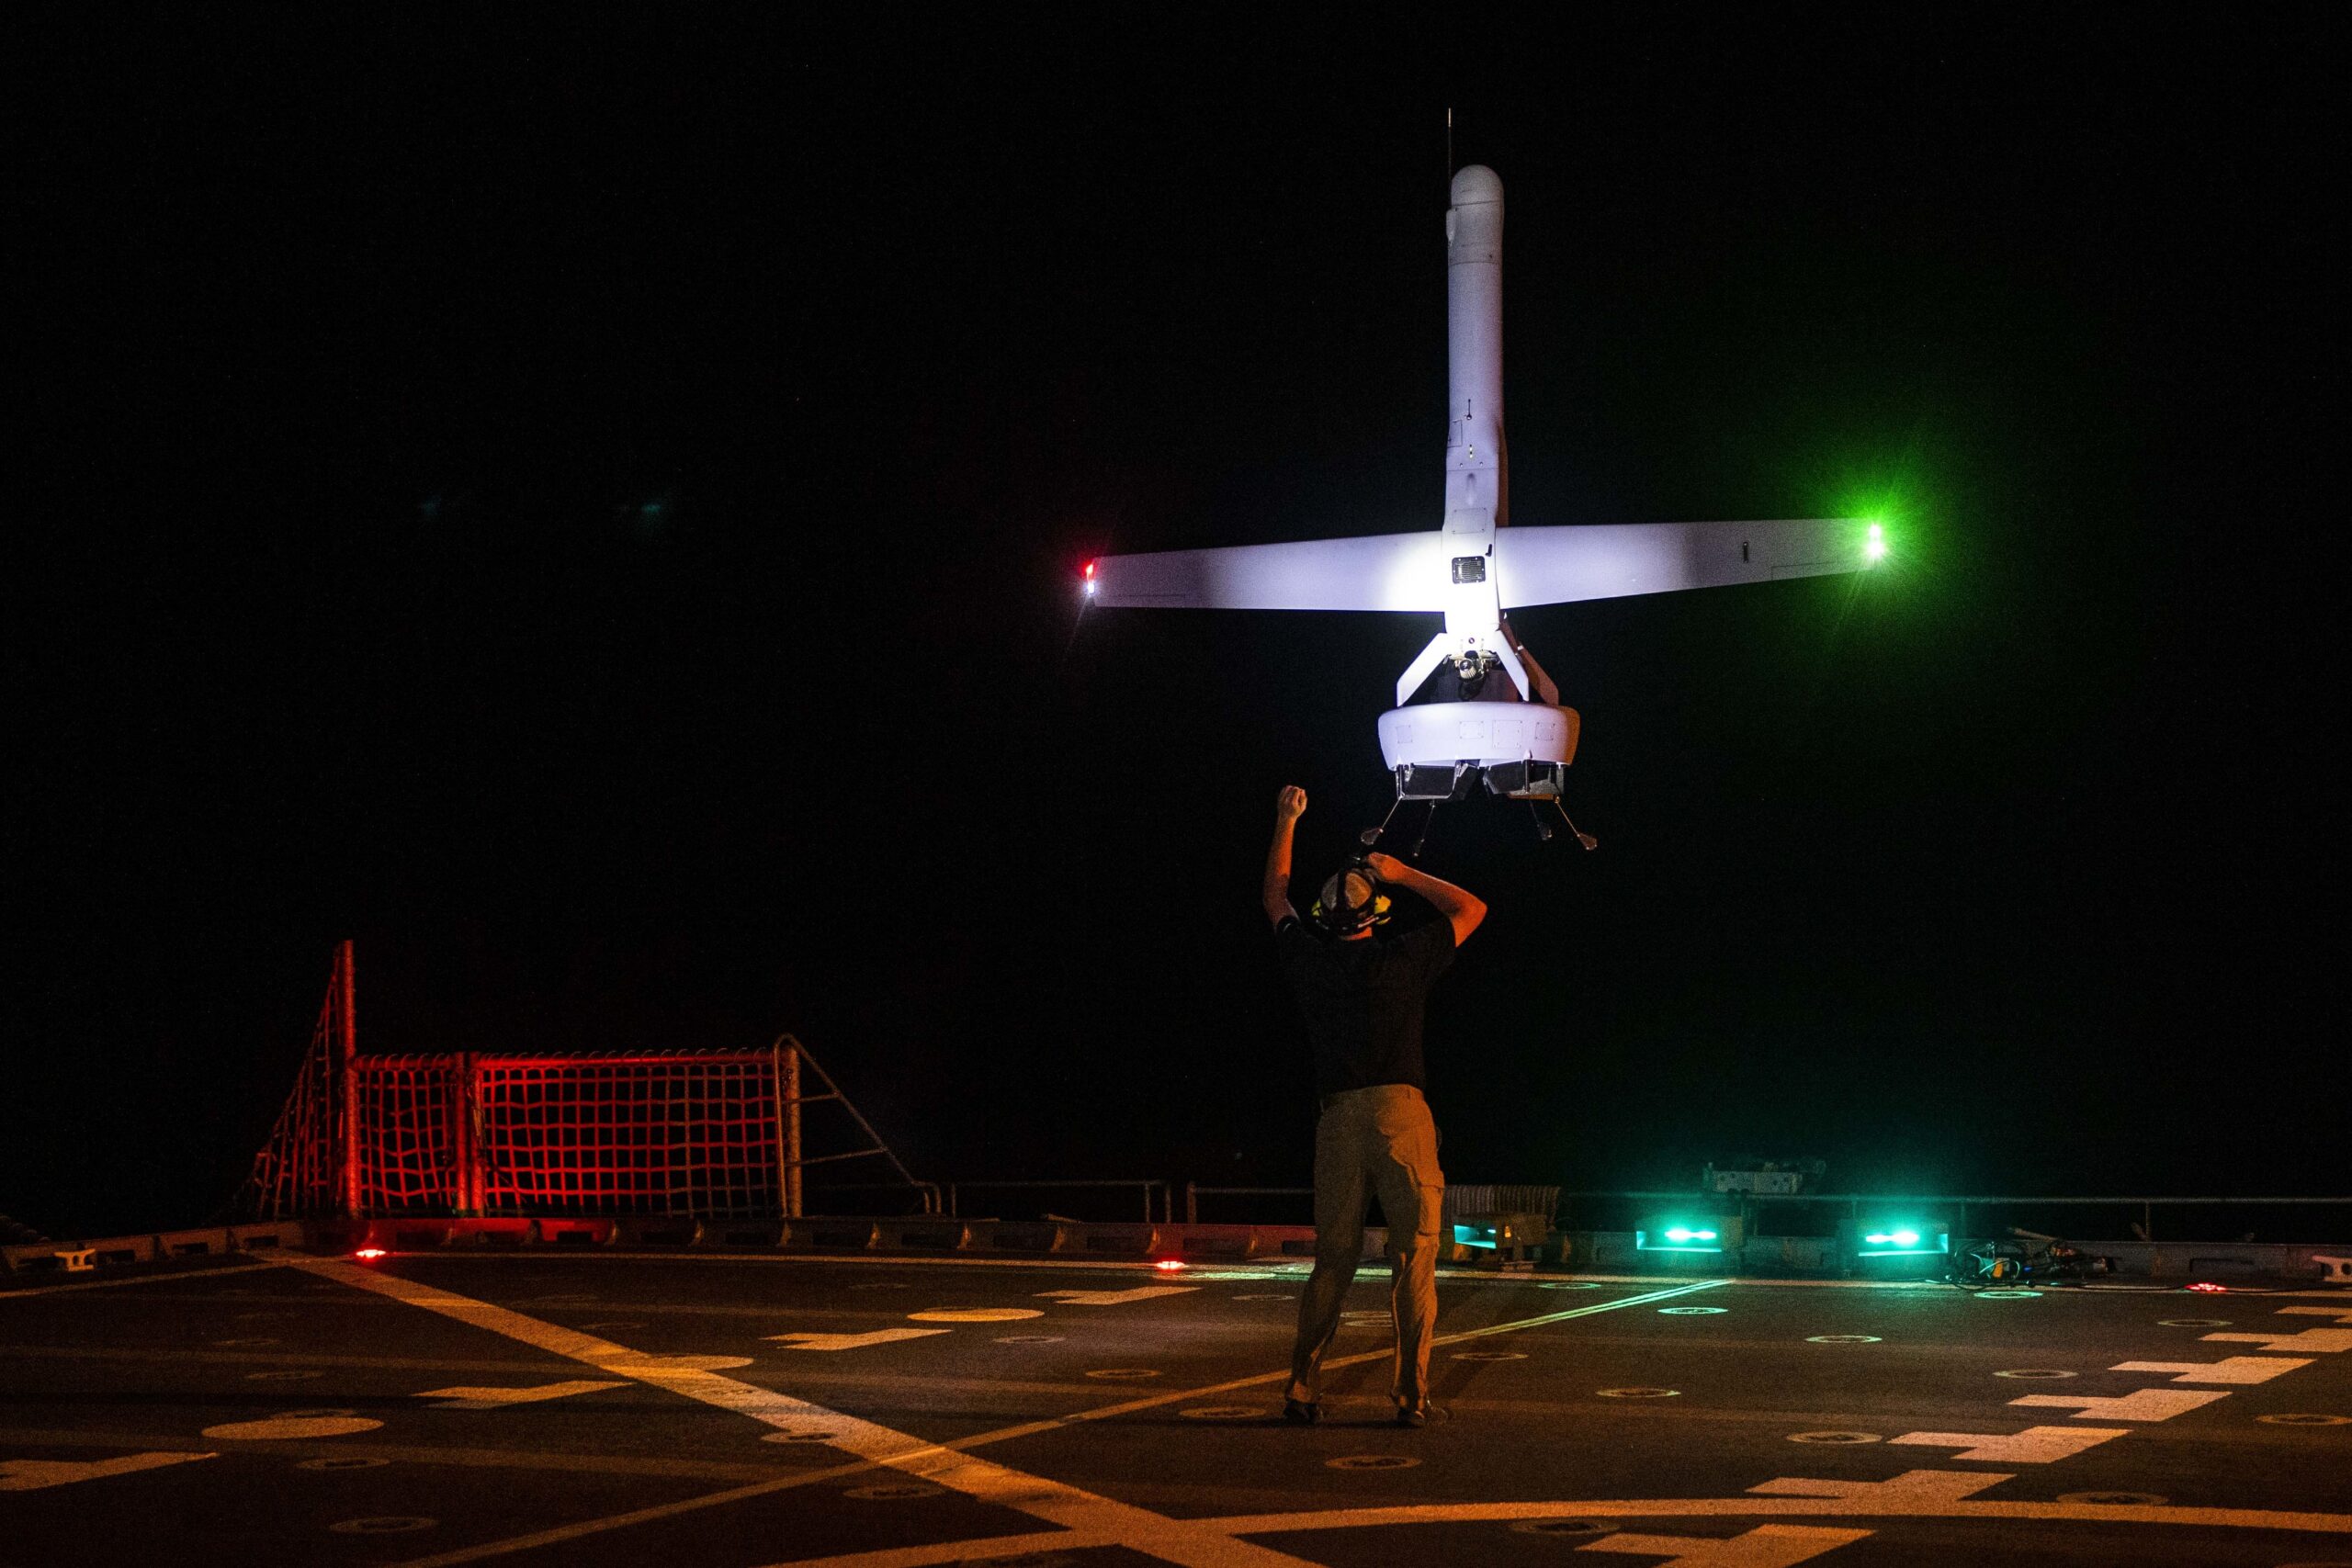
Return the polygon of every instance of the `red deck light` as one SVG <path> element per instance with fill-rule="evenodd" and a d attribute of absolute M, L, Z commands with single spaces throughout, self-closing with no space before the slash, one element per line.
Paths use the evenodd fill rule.
<path fill-rule="evenodd" d="M 370 1246 L 357 1248 L 353 1255 L 356 1258 L 365 1261 L 370 1261 L 380 1258 L 387 1255 L 385 1249 Z"/>
<path fill-rule="evenodd" d="M 1176 1271 L 1183 1269 L 1186 1266 L 1182 1261 L 1173 1258 L 1158 1260 L 1154 1265 L 1155 1269 L 1161 1271 Z"/>
<path fill-rule="evenodd" d="M 2210 1293 L 2225 1293 L 2228 1288 L 2221 1283 L 2210 1281 L 2197 1281 L 2188 1285 L 2187 1289 L 2192 1292 Z"/>

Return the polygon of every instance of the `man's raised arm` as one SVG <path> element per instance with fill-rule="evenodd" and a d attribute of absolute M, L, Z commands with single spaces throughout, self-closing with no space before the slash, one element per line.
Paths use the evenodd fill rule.
<path fill-rule="evenodd" d="M 1456 947 L 1464 943 L 1484 919 L 1487 908 L 1483 900 L 1449 883 L 1425 874 L 1383 852 L 1369 855 L 1366 867 L 1381 881 L 1406 888 L 1427 899 L 1452 924 Z"/>
<path fill-rule="evenodd" d="M 1278 796 L 1275 824 L 1265 863 L 1261 890 L 1261 904 L 1270 922 L 1277 926 L 1284 919 L 1296 918 L 1287 893 L 1291 871 L 1295 825 L 1307 806 L 1306 793 L 1297 786 L 1283 786 Z"/>

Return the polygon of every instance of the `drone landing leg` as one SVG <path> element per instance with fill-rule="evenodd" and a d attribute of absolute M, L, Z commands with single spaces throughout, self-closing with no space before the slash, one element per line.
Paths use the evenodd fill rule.
<path fill-rule="evenodd" d="M 1550 827 L 1548 821 L 1542 817 L 1539 804 L 1530 800 L 1529 805 L 1531 815 L 1539 840 L 1548 842 L 1554 836 L 1554 830 Z"/>
<path fill-rule="evenodd" d="M 1429 812 L 1425 818 L 1412 849 L 1408 855 L 1408 860 L 1418 861 L 1424 848 L 1440 803 L 1431 800 Z"/>
<path fill-rule="evenodd" d="M 1553 803 L 1572 833 L 1584 850 L 1589 852 L 1597 848 L 1597 839 L 1577 829 L 1566 812 L 1563 802 L 1555 796 Z"/>

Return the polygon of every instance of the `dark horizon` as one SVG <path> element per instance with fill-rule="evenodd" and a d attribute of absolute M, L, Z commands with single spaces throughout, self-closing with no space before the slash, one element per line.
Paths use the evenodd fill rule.
<path fill-rule="evenodd" d="M 2339 380 L 2320 12 L 2289 7 L 2209 33 L 2144 17 L 1815 20 L 1809 33 L 1681 10 L 1454 38 L 1369 17 L 1171 30 L 1133 9 L 951 22 L 832 12 L 753 38 L 730 20 L 254 25 L 167 14 L 57 30 L 43 51 L 78 98 L 41 138 L 24 225 L 45 282 L 32 343 L 41 408 L 21 437 L 58 491 L 19 527 L 10 683 L 24 738 L 8 855 L 20 909 L 3 1211 L 53 1234 L 194 1223 L 229 1197 L 292 1081 L 338 939 L 356 938 L 364 1050 L 745 1046 L 800 1035 L 919 1174 L 1304 1181 L 1312 1102 L 1255 903 L 1275 789 L 1306 787 L 1301 874 L 1329 865 L 1388 803 L 1372 725 L 1424 618 L 1078 611 L 1077 568 L 1094 554 L 1432 526 L 1441 487 L 1445 147 L 1501 175 L 1512 519 L 1526 525 L 1888 513 L 1895 550 L 1871 575 L 1521 611 L 1511 618 L 1584 717 L 1567 804 L 1600 850 L 1536 844 L 1521 807 L 1449 807 L 1423 861 L 1494 907 L 1433 1004 L 1430 1090 L 1457 1181 L 1686 1185 L 1713 1156 L 1821 1156 L 1846 1190 L 2339 1191 L 2335 789 L 2317 751 L 2338 707 L 2315 485 Z"/>

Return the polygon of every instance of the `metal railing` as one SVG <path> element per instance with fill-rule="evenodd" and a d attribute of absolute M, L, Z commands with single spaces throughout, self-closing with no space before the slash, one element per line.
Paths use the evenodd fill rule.
<path fill-rule="evenodd" d="M 1213 1186 L 1189 1182 L 1185 1186 L 1185 1224 L 1199 1224 L 1199 1199 L 1203 1196 L 1313 1196 L 1313 1187 Z"/>
<path fill-rule="evenodd" d="M 1668 1202 L 1683 1208 L 1736 1203 L 1744 1220 L 1764 1206 L 1843 1206 L 1848 1223 L 1859 1219 L 1863 1209 L 1950 1212 L 1955 1235 L 1971 1235 L 1972 1210 L 1979 1220 L 1993 1220 L 1991 1212 L 2065 1209 L 2121 1211 L 2138 1240 L 2154 1244 L 2157 1239 L 2156 1212 L 2199 1209 L 2342 1210 L 2341 1231 L 2352 1235 L 2352 1196 L 2222 1196 L 1765 1193 L 1638 1190 L 1563 1191 L 1556 1223 L 1568 1230 L 1576 1202 Z M 2220 1238 L 2180 1235 L 2177 1240 L 2214 1240 Z M 2128 1218 L 2132 1210 L 2139 1211 L 2136 1223 Z"/>
<path fill-rule="evenodd" d="M 1166 1181 L 1142 1179 L 1089 1179 L 1059 1180 L 994 1180 L 950 1182 L 944 1188 L 947 1215 L 961 1217 L 960 1190 L 967 1189 L 989 1191 L 1008 1190 L 1072 1191 L 1080 1190 L 1135 1189 L 1141 1194 L 1143 1223 L 1172 1222 L 1172 1194 Z"/>

